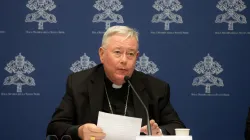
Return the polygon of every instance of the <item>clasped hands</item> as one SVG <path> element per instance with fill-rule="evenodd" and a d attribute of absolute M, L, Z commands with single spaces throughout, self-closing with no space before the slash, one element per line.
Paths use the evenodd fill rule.
<path fill-rule="evenodd" d="M 83 140 L 100 140 L 104 139 L 106 135 L 101 128 L 96 126 L 95 124 L 88 123 L 83 125 L 78 128 L 78 136 Z M 154 136 L 159 136 L 163 135 L 161 131 L 161 130 L 158 125 L 154 120 L 150 120 L 150 123 L 153 137 Z M 147 134 L 147 127 L 146 125 L 140 128 L 142 129 L 139 131 L 145 134 Z"/>

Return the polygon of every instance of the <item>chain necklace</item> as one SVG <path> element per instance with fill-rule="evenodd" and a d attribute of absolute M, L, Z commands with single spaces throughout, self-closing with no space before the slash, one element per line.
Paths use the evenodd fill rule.
<path fill-rule="evenodd" d="M 108 95 L 106 85 L 104 81 L 105 89 L 105 91 L 108 102 L 111 113 L 114 114 L 111 104 L 110 99 L 109 101 L 109 96 Z M 126 114 L 127 110 L 127 106 L 129 94 L 130 85 L 128 85 L 128 90 L 126 102 L 124 112 L 124 117 Z"/>

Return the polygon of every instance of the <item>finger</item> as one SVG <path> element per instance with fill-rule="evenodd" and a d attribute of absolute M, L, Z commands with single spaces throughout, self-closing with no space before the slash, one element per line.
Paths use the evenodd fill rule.
<path fill-rule="evenodd" d="M 106 135 L 106 134 L 102 132 L 96 133 L 91 132 L 89 135 L 90 136 L 95 137 L 96 140 L 99 139 L 104 139 Z"/>
<path fill-rule="evenodd" d="M 90 140 L 90 136 L 87 134 L 85 134 L 83 140 L 88 140 L 89 139 Z"/>
<path fill-rule="evenodd" d="M 146 125 L 140 128 L 142 129 L 140 131 L 144 133 L 147 132 L 147 126 Z"/>
<path fill-rule="evenodd" d="M 158 137 L 159 136 L 162 136 L 163 135 L 161 129 L 159 127 L 159 132 L 157 132 Z"/>
<path fill-rule="evenodd" d="M 88 128 L 88 129 L 90 132 L 99 133 L 104 131 L 99 127 L 97 127 L 94 123 L 92 126 L 91 124 Z"/>
<path fill-rule="evenodd" d="M 158 127 L 154 129 L 152 129 L 152 133 L 155 134 L 159 133 L 160 132 L 160 128 Z"/>
<path fill-rule="evenodd" d="M 156 129 L 158 126 L 158 125 L 159 124 L 155 123 L 152 125 L 152 129 Z"/>
<path fill-rule="evenodd" d="M 151 127 L 155 122 L 155 120 L 151 119 L 153 120 L 150 120 Z"/>
<path fill-rule="evenodd" d="M 95 140 L 103 140 L 103 138 L 94 137 L 95 136 L 91 136 L 87 137 L 84 139 L 83 140 L 87 139 L 85 140 L 93 140 L 91 138 L 93 137 L 94 139 Z"/>
<path fill-rule="evenodd" d="M 162 132 L 160 128 L 158 127 L 155 129 L 154 130 L 152 133 L 153 135 L 162 136 Z"/>
<path fill-rule="evenodd" d="M 99 139 L 96 138 L 95 140 L 105 140 L 103 138 Z"/>
<path fill-rule="evenodd" d="M 146 130 L 147 128 L 146 124 L 145 126 L 141 127 L 141 130 Z"/>

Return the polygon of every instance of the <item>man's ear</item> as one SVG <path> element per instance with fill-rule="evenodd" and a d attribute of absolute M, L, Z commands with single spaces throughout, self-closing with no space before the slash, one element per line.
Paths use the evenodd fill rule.
<path fill-rule="evenodd" d="M 101 63 L 105 62 L 104 61 L 104 51 L 105 51 L 103 47 L 100 47 L 99 50 L 99 55 Z"/>
<path fill-rule="evenodd" d="M 137 60 L 139 56 L 139 51 L 137 51 L 136 58 Z"/>

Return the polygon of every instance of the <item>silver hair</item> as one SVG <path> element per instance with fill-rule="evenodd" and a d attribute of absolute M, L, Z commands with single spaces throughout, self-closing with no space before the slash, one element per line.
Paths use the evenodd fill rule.
<path fill-rule="evenodd" d="M 131 37 L 135 37 L 138 43 L 138 47 L 139 45 L 139 37 L 138 39 L 139 34 L 136 30 L 126 26 L 113 26 L 109 28 L 108 28 L 106 32 L 104 34 L 102 40 L 102 47 L 106 47 L 105 46 L 107 43 L 108 38 L 116 34 L 118 34 L 125 35 L 126 37 L 126 39 Z"/>

